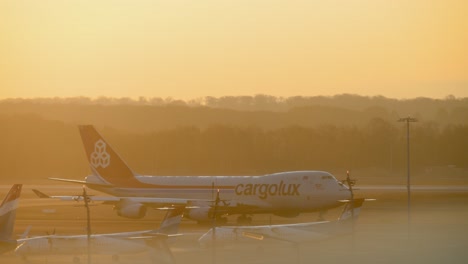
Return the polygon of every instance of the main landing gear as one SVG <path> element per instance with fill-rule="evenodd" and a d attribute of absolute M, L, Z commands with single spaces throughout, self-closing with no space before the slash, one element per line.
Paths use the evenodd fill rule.
<path fill-rule="evenodd" d="M 219 216 L 217 217 L 216 218 L 216 224 L 219 225 L 226 225 L 228 221 L 227 217 Z"/>
<path fill-rule="evenodd" d="M 215 224 L 218 226 L 226 225 L 228 221 L 227 217 L 221 216 L 217 216 L 215 220 Z M 199 220 L 196 222 L 200 225 L 205 226 L 212 226 L 213 224 L 213 220 Z"/>
<path fill-rule="evenodd" d="M 248 216 L 244 214 L 241 214 L 237 219 L 237 224 L 240 225 L 247 225 L 251 224 L 252 220 L 252 217 Z"/>
<path fill-rule="evenodd" d="M 318 219 L 316 220 L 321 221 L 325 221 L 325 216 L 327 212 L 327 210 L 321 210 L 320 212 L 319 210 Z"/>

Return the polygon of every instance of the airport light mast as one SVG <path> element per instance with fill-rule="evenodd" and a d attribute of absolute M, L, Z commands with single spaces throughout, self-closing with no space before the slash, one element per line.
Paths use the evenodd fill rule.
<path fill-rule="evenodd" d="M 215 264 L 216 262 L 216 221 L 218 205 L 220 201 L 220 193 L 219 189 L 217 189 L 215 201 L 214 199 L 214 205 L 212 219 L 212 263 Z M 212 182 L 212 197 L 214 194 L 214 182 Z"/>
<path fill-rule="evenodd" d="M 408 220 L 407 218 L 408 224 L 408 239 L 410 235 L 411 205 L 411 191 L 410 170 L 410 136 L 409 131 L 410 123 L 413 122 L 417 122 L 418 120 L 409 116 L 408 117 L 399 119 L 398 122 L 406 122 L 407 134 L 407 211 L 408 209 L 407 214 Z"/>
<path fill-rule="evenodd" d="M 83 195 L 82 193 L 85 209 L 86 207 L 87 219 L 87 263 L 90 264 L 91 264 L 91 225 L 90 212 L 89 205 L 90 199 L 88 195 L 87 194 L 85 187 L 83 187 Z"/>

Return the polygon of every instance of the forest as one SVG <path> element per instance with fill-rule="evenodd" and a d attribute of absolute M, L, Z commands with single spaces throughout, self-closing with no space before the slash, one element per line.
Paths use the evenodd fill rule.
<path fill-rule="evenodd" d="M 155 175 L 256 175 L 293 170 L 327 170 L 343 178 L 346 170 L 378 178 L 393 177 L 399 181 L 406 173 L 406 123 L 398 122 L 399 117 L 415 117 L 419 121 L 410 124 L 411 169 L 422 183 L 440 182 L 440 178 L 451 177 L 450 184 L 468 184 L 468 98 L 456 98 L 449 96 L 444 99 L 419 98 L 402 100 L 379 97 L 367 97 L 356 95 L 341 95 L 330 97 L 301 97 L 281 98 L 265 95 L 218 98 L 208 97 L 189 101 L 155 98 L 140 98 L 136 100 L 127 98 L 58 98 L 6 99 L 0 101 L 0 158 L 0 178 L 4 184 L 20 181 L 35 183 L 49 183 L 46 177 L 61 177 L 81 179 L 90 173 L 77 128 L 78 124 L 94 124 L 98 130 L 137 173 Z"/>

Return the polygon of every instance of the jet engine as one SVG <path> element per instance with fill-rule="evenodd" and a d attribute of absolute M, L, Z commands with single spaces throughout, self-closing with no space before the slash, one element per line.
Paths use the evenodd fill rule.
<path fill-rule="evenodd" d="M 122 217 L 134 219 L 138 219 L 143 218 L 146 214 L 147 208 L 143 205 L 140 203 L 131 202 L 127 201 L 121 201 L 120 203 L 114 206 L 114 210 L 116 211 L 118 215 Z"/>
<path fill-rule="evenodd" d="M 184 217 L 186 217 L 192 220 L 194 220 L 200 222 L 205 222 L 212 219 L 211 210 L 211 208 L 207 207 L 204 207 L 200 208 L 196 208 L 190 209 L 189 208 L 188 213 L 184 214 Z"/>

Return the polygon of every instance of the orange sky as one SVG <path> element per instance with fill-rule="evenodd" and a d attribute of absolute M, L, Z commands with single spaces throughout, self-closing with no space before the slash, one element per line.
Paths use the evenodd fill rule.
<path fill-rule="evenodd" d="M 55 0 L 2 0 L 0 6 L 0 98 L 19 97 L 87 96 L 138 97 L 170 97 L 186 99 L 208 96 L 268 94 L 278 96 L 307 96 L 349 93 L 365 95 L 380 95 L 397 98 L 410 98 L 420 96 L 443 98 L 449 94 L 468 98 L 468 0 L 362 0 L 298 1 L 250 0 L 154 1 L 86 0 L 75 1 Z"/>

